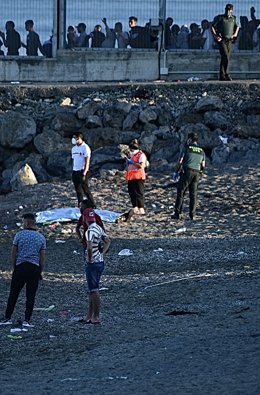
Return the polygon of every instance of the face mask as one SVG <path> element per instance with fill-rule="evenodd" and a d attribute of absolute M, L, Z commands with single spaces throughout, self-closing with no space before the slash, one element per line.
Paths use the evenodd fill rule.
<path fill-rule="evenodd" d="M 130 150 L 131 155 L 135 155 L 139 150 Z"/>
<path fill-rule="evenodd" d="M 73 137 L 71 140 L 71 143 L 74 145 L 76 145 L 77 141 L 76 138 Z"/>

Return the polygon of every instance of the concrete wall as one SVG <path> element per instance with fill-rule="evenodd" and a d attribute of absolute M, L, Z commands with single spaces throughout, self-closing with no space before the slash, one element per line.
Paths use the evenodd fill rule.
<path fill-rule="evenodd" d="M 94 50 L 90 49 L 76 51 L 62 50 L 58 52 L 57 58 L 49 59 L 41 57 L 2 57 L 0 61 L 0 82 L 42 82 L 53 83 L 58 82 L 131 81 L 153 81 L 158 79 L 161 71 L 161 79 L 171 80 L 186 79 L 193 75 L 205 79 L 217 79 L 220 58 L 217 51 L 206 52 L 202 51 L 170 52 L 162 53 L 159 62 L 157 52 L 152 50 L 134 50 L 128 49 L 124 50 L 110 49 Z M 233 53 L 231 61 L 231 73 L 234 79 L 251 78 L 260 79 L 260 53 Z"/>
<path fill-rule="evenodd" d="M 168 80 L 176 80 L 187 79 L 193 75 L 202 79 L 218 79 L 218 74 L 220 62 L 219 50 L 213 51 L 193 50 L 195 51 L 166 51 L 161 57 L 161 78 Z M 233 79 L 260 79 L 260 53 L 254 53 L 246 51 L 240 52 L 235 52 L 231 54 L 230 65 L 230 73 Z"/>

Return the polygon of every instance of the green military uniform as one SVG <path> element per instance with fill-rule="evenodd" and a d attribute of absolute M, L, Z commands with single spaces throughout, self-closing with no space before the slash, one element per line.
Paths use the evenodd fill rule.
<path fill-rule="evenodd" d="M 232 37 L 236 30 L 238 26 L 235 16 L 228 17 L 225 13 L 224 15 L 219 15 L 214 18 L 212 25 L 218 34 L 222 39 L 218 44 L 221 57 L 220 68 L 220 80 L 225 80 L 229 79 L 228 68 L 229 70 L 229 60 L 231 52 L 232 46 Z"/>
<path fill-rule="evenodd" d="M 181 174 L 180 180 L 177 187 L 177 197 L 175 205 L 175 215 L 179 216 L 181 214 L 184 196 L 187 189 L 189 189 L 190 204 L 189 205 L 189 215 L 192 220 L 196 212 L 197 200 L 197 193 L 198 185 L 202 168 L 202 164 L 205 160 L 205 154 L 202 148 L 195 143 L 191 143 L 193 144 L 188 144 L 182 153 L 180 158 L 183 158 L 183 171 Z"/>

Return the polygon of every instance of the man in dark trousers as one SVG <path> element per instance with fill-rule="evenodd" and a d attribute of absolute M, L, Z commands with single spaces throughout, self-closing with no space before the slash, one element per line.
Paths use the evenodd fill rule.
<path fill-rule="evenodd" d="M 175 171 L 173 178 L 176 178 L 176 174 L 182 166 L 182 171 L 180 177 L 177 187 L 177 196 L 175 206 L 175 212 L 172 216 L 172 219 L 179 220 L 181 214 L 185 191 L 189 188 L 189 196 L 190 200 L 189 209 L 189 215 L 191 220 L 193 220 L 195 215 L 197 202 L 197 191 L 200 178 L 201 171 L 205 168 L 205 154 L 202 148 L 198 146 L 198 135 L 195 133 L 190 133 L 185 147 L 180 156 L 176 164 Z"/>
<path fill-rule="evenodd" d="M 236 21 L 236 17 L 232 15 L 233 13 L 233 4 L 227 4 L 225 8 L 225 12 L 223 15 L 219 15 L 214 18 L 212 25 L 212 32 L 214 37 L 218 44 L 219 50 L 221 56 L 219 80 L 224 81 L 231 81 L 228 71 L 229 67 L 229 61 L 232 48 L 232 43 L 237 37 L 239 31 L 239 27 Z"/>
<path fill-rule="evenodd" d="M 89 167 L 90 163 L 91 151 L 90 147 L 84 142 L 84 138 L 82 132 L 78 132 L 72 137 L 72 142 L 74 146 L 71 151 L 73 162 L 73 169 L 72 178 L 77 196 L 78 202 L 78 208 L 83 200 L 83 192 L 87 198 L 90 202 L 92 207 L 95 208 L 96 206 L 95 202 L 89 187 L 88 180 Z"/>
<path fill-rule="evenodd" d="M 25 327 L 35 327 L 30 322 L 34 305 L 36 292 L 38 287 L 39 280 L 45 264 L 45 257 L 46 241 L 43 235 L 37 231 L 34 214 L 29 213 L 23 215 L 23 230 L 17 232 L 14 238 L 13 243 L 11 256 L 13 272 L 12 276 L 10 292 L 5 313 L 5 318 L 0 321 L 0 325 L 8 325 L 12 324 L 11 318 L 18 298 L 22 289 L 26 284 L 26 302 L 25 319 L 22 324 Z"/>

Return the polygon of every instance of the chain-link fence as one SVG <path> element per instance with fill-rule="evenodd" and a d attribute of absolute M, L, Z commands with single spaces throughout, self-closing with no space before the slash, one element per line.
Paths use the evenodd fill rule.
<path fill-rule="evenodd" d="M 107 0 L 97 0 L 93 1 L 83 0 L 13 0 L 9 2 L 5 0 L 0 0 L 1 17 L 0 24 L 0 30 L 6 35 L 6 21 L 13 21 L 16 29 L 20 34 L 22 42 L 26 42 L 28 32 L 25 29 L 24 22 L 29 19 L 34 20 L 34 29 L 39 34 L 41 42 L 47 42 L 52 34 L 56 34 L 59 18 L 58 10 L 61 4 L 64 8 L 63 29 L 63 40 L 58 40 L 59 47 L 75 48 L 79 47 L 90 48 L 143 48 L 157 50 L 163 43 L 163 49 L 174 50 L 205 49 L 210 50 L 215 48 L 213 40 L 204 47 L 206 32 L 210 34 L 210 23 L 216 15 L 224 12 L 226 1 L 213 2 L 209 0 L 183 0 L 179 1 L 165 0 L 133 0 L 129 1 Z M 251 0 L 235 0 L 234 5 L 234 14 L 242 25 L 240 36 L 235 45 L 235 50 L 260 51 L 260 4 L 255 4 L 256 10 L 253 12 Z M 193 45 L 186 39 L 193 29 L 199 39 L 193 41 Z M 5 56 L 9 50 L 4 44 L 4 35 L 0 38 L 2 43 L 1 50 Z M 26 55 L 26 49 L 20 48 L 19 55 Z M 160 34 L 165 37 L 163 41 Z"/>

